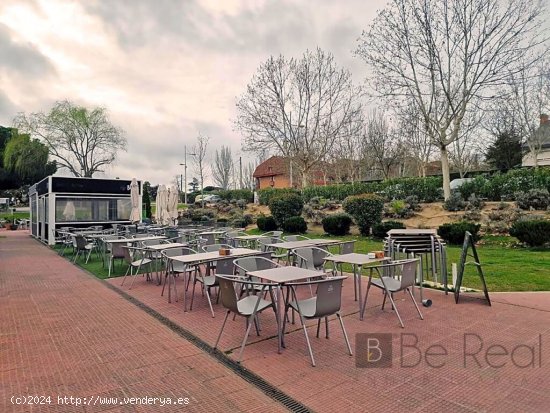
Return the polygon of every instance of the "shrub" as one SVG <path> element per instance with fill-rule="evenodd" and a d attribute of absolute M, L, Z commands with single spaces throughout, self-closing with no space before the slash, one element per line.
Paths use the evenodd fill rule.
<path fill-rule="evenodd" d="M 465 221 L 461 221 L 456 223 L 449 223 L 441 225 L 438 229 L 437 232 L 445 241 L 451 244 L 459 245 L 463 243 L 466 231 L 471 232 L 474 243 L 479 239 L 479 235 L 478 235 L 481 225 Z"/>
<path fill-rule="evenodd" d="M 265 188 L 258 191 L 259 201 L 261 205 L 269 205 L 271 200 L 271 199 L 282 196 L 290 194 L 295 194 L 299 195 L 301 193 L 297 190 L 292 188 Z"/>
<path fill-rule="evenodd" d="M 476 197 L 475 193 L 474 193 L 469 196 L 466 206 L 466 210 L 478 210 L 483 208 L 485 204 L 485 202 L 480 198 Z"/>
<path fill-rule="evenodd" d="M 288 218 L 284 221 L 283 228 L 285 232 L 296 234 L 302 234 L 307 232 L 307 224 L 304 219 L 300 216 L 293 216 Z"/>
<path fill-rule="evenodd" d="M 369 236 L 372 225 L 381 221 L 384 205 L 383 200 L 380 196 L 373 194 L 364 194 L 362 195 L 350 196 L 344 200 L 343 207 L 345 211 L 352 216 L 359 228 L 362 235 Z"/>
<path fill-rule="evenodd" d="M 524 210 L 528 210 L 532 209 L 539 210 L 543 210 L 547 209 L 550 205 L 550 193 L 545 189 L 532 189 L 526 192 L 516 192 L 514 195 L 518 207 Z"/>
<path fill-rule="evenodd" d="M 278 227 L 273 217 L 271 216 L 260 215 L 257 219 L 256 222 L 258 229 L 264 232 L 267 232 L 277 230 Z"/>
<path fill-rule="evenodd" d="M 239 217 L 237 216 L 230 221 L 230 226 L 236 228 L 244 228 L 247 226 L 247 222 L 243 216 Z"/>
<path fill-rule="evenodd" d="M 405 201 L 408 205 L 411 210 L 414 211 L 420 211 L 421 209 L 421 207 L 419 203 L 419 199 L 418 196 L 414 195 L 411 195 L 406 197 Z"/>
<path fill-rule="evenodd" d="M 389 220 L 389 221 L 380 222 L 375 224 L 372 228 L 372 232 L 374 237 L 379 239 L 383 239 L 387 236 L 387 232 L 392 229 L 405 229 L 405 225 L 402 222 Z"/>
<path fill-rule="evenodd" d="M 510 230 L 510 235 L 515 237 L 530 246 L 541 246 L 550 241 L 550 221 L 540 219 L 538 220 L 532 220 L 518 221 L 513 224 Z"/>
<path fill-rule="evenodd" d="M 327 234 L 334 235 L 338 236 L 345 235 L 349 232 L 352 221 L 352 217 L 345 213 L 340 213 L 327 216 L 322 220 L 323 229 Z"/>
<path fill-rule="evenodd" d="M 182 218 L 186 219 L 190 219 L 192 221 L 205 221 L 214 218 L 216 214 L 213 210 L 205 208 L 199 208 L 191 207 L 182 211 Z M 206 219 L 202 218 L 206 216 Z"/>
<path fill-rule="evenodd" d="M 456 191 L 452 191 L 450 196 L 444 203 L 443 207 L 448 211 L 459 211 L 464 209 L 466 205 L 466 204 L 462 198 L 461 193 Z"/>
<path fill-rule="evenodd" d="M 293 193 L 288 193 L 275 198 L 272 198 L 269 203 L 269 208 L 274 219 L 278 226 L 284 228 L 284 222 L 290 217 L 300 216 L 302 212 L 304 204 L 300 195 Z"/>

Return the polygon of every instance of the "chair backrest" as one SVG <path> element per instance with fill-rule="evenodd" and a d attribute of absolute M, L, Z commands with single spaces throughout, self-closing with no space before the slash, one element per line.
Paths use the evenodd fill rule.
<path fill-rule="evenodd" d="M 356 241 L 347 241 L 349 242 L 344 242 L 340 244 L 340 254 L 349 254 L 354 252 L 355 242 Z"/>
<path fill-rule="evenodd" d="M 402 289 L 413 286 L 416 282 L 416 275 L 419 259 L 415 259 L 413 260 L 407 260 L 402 263 L 401 286 Z"/>
<path fill-rule="evenodd" d="M 193 249 L 186 247 L 180 247 L 176 248 L 170 248 L 163 250 L 162 249 L 162 254 L 168 257 L 170 257 L 184 255 L 196 254 L 198 252 Z"/>
<path fill-rule="evenodd" d="M 283 243 L 283 240 L 277 237 L 273 236 L 268 236 L 263 238 L 259 238 L 258 241 L 260 245 L 260 250 L 264 252 L 270 251 L 274 251 L 276 247 L 270 246 L 268 245 L 271 244 Z"/>
<path fill-rule="evenodd" d="M 235 267 L 241 276 L 245 276 L 248 272 L 252 271 L 256 271 L 274 268 L 280 266 L 277 263 L 267 258 L 260 256 L 255 256 L 251 257 L 245 257 L 234 260 Z"/>
<path fill-rule="evenodd" d="M 114 258 L 126 258 L 126 251 L 127 249 L 122 247 L 129 245 L 126 243 L 112 243 L 111 252 L 111 256 Z"/>
<path fill-rule="evenodd" d="M 222 248 L 232 249 L 233 248 L 231 245 L 227 244 L 209 244 L 211 245 L 206 245 L 202 246 L 202 250 L 205 252 L 214 252 L 218 251 Z"/>
<path fill-rule="evenodd" d="M 200 234 L 199 236 L 204 240 L 206 240 L 202 243 L 206 245 L 211 245 L 216 243 L 215 237 L 214 234 Z"/>
<path fill-rule="evenodd" d="M 297 262 L 300 267 L 314 270 L 318 269 L 323 268 L 324 264 L 324 258 L 332 254 L 326 250 L 316 247 L 304 247 L 302 248 L 297 248 L 293 250 L 293 254 L 297 257 Z"/>
<path fill-rule="evenodd" d="M 315 317 L 324 317 L 335 313 L 339 311 L 341 307 L 341 294 L 344 277 L 336 277 L 334 278 L 329 278 L 317 281 L 314 283 L 317 287 L 317 293 Z"/>
<path fill-rule="evenodd" d="M 239 314 L 237 302 L 237 296 L 233 280 L 223 277 L 215 276 L 219 284 L 220 293 L 222 306 L 235 313 Z"/>
<path fill-rule="evenodd" d="M 76 235 L 74 238 L 75 246 L 77 250 L 84 250 L 86 246 L 88 243 L 84 236 L 80 235 Z"/>

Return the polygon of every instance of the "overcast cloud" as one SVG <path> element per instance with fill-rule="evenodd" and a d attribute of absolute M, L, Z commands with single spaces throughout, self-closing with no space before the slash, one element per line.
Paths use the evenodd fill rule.
<path fill-rule="evenodd" d="M 0 125 L 10 125 L 17 112 L 47 111 L 55 101 L 67 99 L 85 106 L 103 106 L 108 108 L 112 121 L 126 131 L 129 151 L 120 154 L 117 162 L 106 171 L 105 176 L 148 180 L 154 184 L 172 182 L 174 175 L 182 173 L 183 147 L 193 145 L 199 132 L 210 136 L 209 155 L 223 144 L 230 145 L 235 156 L 241 153 L 240 135 L 232 129 L 236 97 L 242 93 L 259 65 L 271 55 L 299 56 L 304 50 L 319 47 L 334 54 L 338 64 L 351 70 L 357 83 L 365 77 L 365 66 L 352 55 L 356 40 L 374 17 L 377 9 L 384 6 L 386 0 L 293 0 L 264 1 L 210 0 L 87 0 L 76 1 L 44 0 L 1 0 L 0 8 Z M 194 175 L 189 158 L 189 180 Z"/>

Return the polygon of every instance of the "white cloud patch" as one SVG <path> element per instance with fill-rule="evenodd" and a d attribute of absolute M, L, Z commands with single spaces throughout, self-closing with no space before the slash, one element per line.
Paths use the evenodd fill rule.
<path fill-rule="evenodd" d="M 242 93 L 259 65 L 271 55 L 298 56 L 304 51 L 318 46 L 333 53 L 341 66 L 349 68 L 358 82 L 364 78 L 364 67 L 351 53 L 359 36 L 385 1 L 346 0 L 339 2 L 324 0 L 281 0 L 277 1 L 199 0 L 89 0 L 78 2 L 66 0 L 1 0 L 0 5 L 0 91 L 0 124 L 9 125 L 17 110 L 30 112 L 49 109 L 55 101 L 67 99 L 86 106 L 102 106 L 108 108 L 112 121 L 126 131 L 129 149 L 106 172 L 106 176 L 135 177 L 155 183 L 168 183 L 182 171 L 183 145 L 192 146 L 199 132 L 210 136 L 209 156 L 222 145 L 230 145 L 236 158 L 241 153 L 240 136 L 233 130 L 231 121 L 235 116 L 235 98 Z"/>

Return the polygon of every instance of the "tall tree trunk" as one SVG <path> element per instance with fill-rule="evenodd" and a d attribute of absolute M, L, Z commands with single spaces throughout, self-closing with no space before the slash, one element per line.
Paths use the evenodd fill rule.
<path fill-rule="evenodd" d="M 445 200 L 449 199 L 451 193 L 450 186 L 450 173 L 448 153 L 446 146 L 441 146 L 440 149 L 441 164 L 442 170 L 443 182 L 443 186 L 444 196 Z"/>

